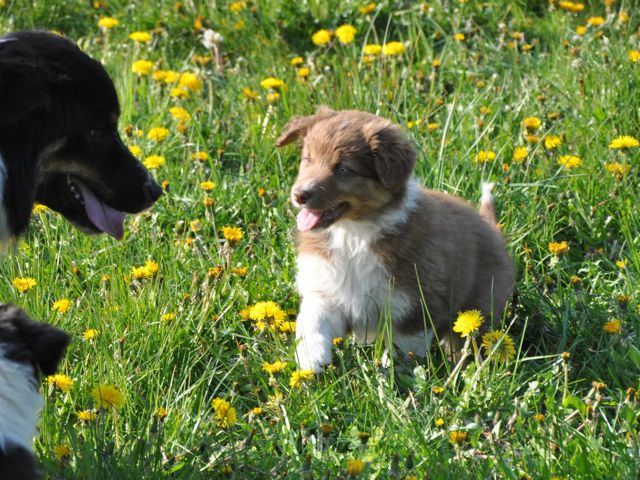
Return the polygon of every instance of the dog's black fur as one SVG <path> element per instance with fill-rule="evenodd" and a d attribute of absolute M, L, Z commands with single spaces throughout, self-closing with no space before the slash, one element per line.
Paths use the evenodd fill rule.
<path fill-rule="evenodd" d="M 54 374 L 70 340 L 69 335 L 55 327 L 32 320 L 22 311 L 12 306 L 0 304 L 0 361 L 8 361 L 31 366 L 33 374 L 32 383 L 34 394 L 38 387 L 38 381 L 40 374 L 49 375 Z M 5 438 L 8 432 L 0 431 L 0 440 L 3 444 L 0 448 L 0 477 L 4 480 L 30 480 L 40 478 L 36 460 L 32 452 L 23 445 L 12 443 L 10 438 Z M 11 385 L 0 385 L 0 397 L 11 393 Z M 18 415 L 20 412 L 2 411 L 0 415 Z M 20 402 L 22 398 L 16 398 L 14 402 Z"/>
<path fill-rule="evenodd" d="M 119 239 L 122 235 L 123 212 L 137 213 L 151 206 L 161 195 L 162 189 L 140 162 L 132 155 L 119 136 L 117 126 L 120 109 L 114 85 L 102 65 L 81 51 L 73 42 L 60 36 L 44 32 L 16 32 L 0 38 L 0 157 L 5 164 L 6 175 L 2 205 L 5 211 L 8 225 L 4 237 L 16 237 L 26 228 L 35 200 L 59 212 L 84 231 L 94 233 L 104 231 Z M 85 205 L 89 201 L 92 196 L 93 208 L 105 213 L 103 223 L 98 226 Z"/>

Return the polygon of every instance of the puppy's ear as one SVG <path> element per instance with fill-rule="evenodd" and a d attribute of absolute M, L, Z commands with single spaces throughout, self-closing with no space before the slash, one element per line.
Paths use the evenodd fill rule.
<path fill-rule="evenodd" d="M 391 191 L 396 191 L 402 187 L 410 177 L 416 162 L 416 153 L 413 143 L 405 134 L 399 126 L 393 124 L 387 120 L 379 118 L 367 123 L 363 127 L 363 134 L 373 154 L 375 170 L 383 186 Z"/>
<path fill-rule="evenodd" d="M 0 60 L 0 126 L 13 123 L 39 109 L 49 107 L 51 100 L 50 88 L 46 73 L 34 65 L 24 62 L 16 61 L 8 58 Z"/>
<path fill-rule="evenodd" d="M 276 147 L 281 147 L 290 143 L 300 137 L 305 137 L 310 127 L 319 121 L 329 118 L 336 114 L 335 111 L 325 106 L 320 106 L 314 115 L 299 117 L 301 116 L 292 117 L 289 122 L 285 126 L 283 132 L 276 142 Z"/>
<path fill-rule="evenodd" d="M 2 305 L 0 309 L 0 342 L 10 345 L 7 356 L 17 361 L 33 363 L 43 374 L 48 375 L 55 373 L 57 366 L 63 355 L 66 348 L 70 341 L 70 336 L 59 328 L 33 320 L 21 310 L 12 306 Z"/>

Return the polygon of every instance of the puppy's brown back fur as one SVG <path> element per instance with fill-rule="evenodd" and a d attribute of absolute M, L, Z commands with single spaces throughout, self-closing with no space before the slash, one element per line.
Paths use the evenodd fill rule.
<path fill-rule="evenodd" d="M 497 323 L 510 293 L 515 277 L 513 265 L 506 251 L 502 236 L 496 227 L 480 216 L 474 208 L 460 198 L 422 188 L 421 193 L 408 221 L 397 229 L 397 233 L 383 237 L 374 247 L 385 263 L 393 279 L 395 288 L 411 295 L 415 309 L 398 327 L 404 333 L 411 334 L 430 326 L 432 321 L 439 339 L 445 341 L 454 351 L 459 337 L 451 334 L 451 322 L 459 312 L 472 309 L 480 309 L 488 323 Z M 423 312 L 421 296 L 426 303 L 427 311 Z"/>

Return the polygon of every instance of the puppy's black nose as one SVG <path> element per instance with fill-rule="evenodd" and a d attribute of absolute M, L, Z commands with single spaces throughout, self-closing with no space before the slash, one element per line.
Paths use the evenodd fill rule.
<path fill-rule="evenodd" d="M 150 200 L 152 204 L 154 202 L 162 195 L 163 191 L 162 187 L 153 179 L 149 179 L 147 183 L 144 188 L 147 196 Z"/>
<path fill-rule="evenodd" d="M 299 188 L 295 188 L 292 193 L 295 200 L 299 205 L 303 205 L 308 201 L 311 196 L 311 191 L 307 189 Z"/>

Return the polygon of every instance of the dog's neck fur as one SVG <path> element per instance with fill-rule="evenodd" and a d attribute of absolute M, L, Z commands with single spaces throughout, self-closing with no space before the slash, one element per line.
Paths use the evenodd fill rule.
<path fill-rule="evenodd" d="M 12 361 L 5 357 L 3 347 L 0 343 L 0 449 L 4 449 L 9 445 L 18 445 L 30 451 L 33 438 L 36 433 L 39 412 L 42 408 L 43 400 L 37 391 L 32 366 Z"/>
<path fill-rule="evenodd" d="M 414 180 L 409 180 L 404 195 L 397 206 L 393 207 L 374 220 L 369 221 L 347 220 L 338 221 L 326 230 L 329 236 L 328 249 L 333 250 L 342 250 L 353 255 L 363 252 L 384 235 L 396 233 L 399 226 L 407 222 L 411 213 L 415 209 L 421 186 Z"/>
<path fill-rule="evenodd" d="M 0 151 L 0 247 L 8 239 L 10 235 L 6 212 L 4 205 L 4 195 L 5 185 L 7 176 L 6 167 Z"/>

